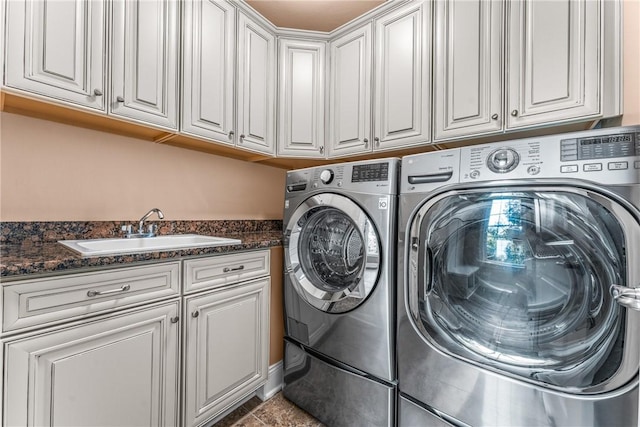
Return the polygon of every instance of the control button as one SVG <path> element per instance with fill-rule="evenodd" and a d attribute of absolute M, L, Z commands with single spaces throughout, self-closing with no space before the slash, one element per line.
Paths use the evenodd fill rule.
<path fill-rule="evenodd" d="M 478 170 L 474 170 L 470 172 L 469 176 L 473 179 L 477 179 L 480 175 L 480 171 Z"/>
<path fill-rule="evenodd" d="M 334 177 L 334 175 L 333 171 L 329 169 L 324 169 L 320 174 L 320 180 L 321 180 L 323 184 L 327 184 L 331 183 Z"/>
<path fill-rule="evenodd" d="M 640 169 L 640 161 L 635 161 L 634 164 L 634 168 L 636 169 Z"/>
<path fill-rule="evenodd" d="M 578 152 L 577 148 L 573 148 L 569 149 L 562 148 L 560 152 L 564 155 L 577 155 L 578 153 Z"/>
<path fill-rule="evenodd" d="M 565 166 L 561 166 L 560 172 L 563 173 L 575 173 L 579 171 L 579 169 L 578 165 L 563 165 Z"/>
<path fill-rule="evenodd" d="M 318 188 L 318 186 L 317 182 L 314 182 L 313 184 L 313 188 Z"/>
<path fill-rule="evenodd" d="M 337 184 L 338 187 L 342 187 L 343 184 L 342 181 L 338 181 Z"/>
<path fill-rule="evenodd" d="M 628 162 L 624 161 L 626 162 L 609 162 L 608 165 L 608 169 L 611 170 L 624 170 L 628 169 Z M 636 167 L 637 169 L 637 164 Z"/>
<path fill-rule="evenodd" d="M 536 175 L 540 173 L 540 167 L 537 165 L 532 165 L 528 167 L 527 172 L 531 175 Z"/>
<path fill-rule="evenodd" d="M 561 157 L 561 161 L 576 161 L 578 160 L 578 156 L 577 152 L 575 153 L 568 154 L 562 153 Z"/>
<path fill-rule="evenodd" d="M 602 163 L 592 163 L 588 164 L 584 164 L 583 169 L 585 172 L 602 171 Z"/>
<path fill-rule="evenodd" d="M 519 161 L 519 157 L 518 153 L 514 150 L 510 148 L 502 148 L 497 150 L 496 150 L 489 155 L 487 161 L 487 165 L 492 172 L 503 173 L 509 172 L 512 170 L 518 165 Z"/>

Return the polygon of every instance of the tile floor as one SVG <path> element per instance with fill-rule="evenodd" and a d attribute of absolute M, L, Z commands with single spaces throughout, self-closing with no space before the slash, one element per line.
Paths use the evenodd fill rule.
<path fill-rule="evenodd" d="M 258 397 L 253 397 L 220 421 L 213 425 L 213 427 L 262 427 L 266 426 L 273 427 L 324 427 L 324 425 L 307 413 L 286 399 L 281 392 L 263 403 Z"/>

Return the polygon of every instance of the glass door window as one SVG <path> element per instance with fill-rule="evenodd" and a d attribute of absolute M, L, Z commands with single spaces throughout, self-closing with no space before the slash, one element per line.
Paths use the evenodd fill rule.
<path fill-rule="evenodd" d="M 603 205 L 581 194 L 561 191 L 538 191 L 504 192 L 471 191 L 449 193 L 426 203 L 419 211 L 411 229 L 412 244 L 408 264 L 418 266 L 409 277 L 409 305 L 419 328 L 430 341 L 449 353 L 534 381 L 561 388 L 588 390 L 610 380 L 618 371 L 624 354 L 625 312 L 611 297 L 609 289 L 612 284 L 626 286 L 627 259 L 624 229 L 617 215 Z"/>

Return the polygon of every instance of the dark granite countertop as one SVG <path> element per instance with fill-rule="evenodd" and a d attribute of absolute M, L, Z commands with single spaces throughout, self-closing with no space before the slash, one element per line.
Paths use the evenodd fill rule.
<path fill-rule="evenodd" d="M 24 276 L 67 272 L 77 269 L 115 266 L 147 261 L 169 260 L 173 258 L 208 255 L 263 248 L 268 248 L 282 245 L 282 231 L 273 227 L 254 227 L 246 227 L 247 232 L 240 231 L 238 227 L 228 228 L 224 230 L 209 229 L 199 230 L 177 230 L 187 233 L 199 232 L 198 234 L 232 238 L 241 240 L 241 244 L 236 245 L 175 250 L 130 254 L 110 255 L 91 257 L 82 257 L 51 238 L 38 238 L 37 234 L 31 235 L 23 235 L 19 238 L 5 238 L 0 244 L 0 277 L 3 281 L 24 278 Z M 78 238 L 79 237 L 67 234 L 60 239 Z M 90 235 L 83 238 L 99 238 L 94 235 Z M 99 236 L 103 237 L 116 237 L 114 236 Z"/>

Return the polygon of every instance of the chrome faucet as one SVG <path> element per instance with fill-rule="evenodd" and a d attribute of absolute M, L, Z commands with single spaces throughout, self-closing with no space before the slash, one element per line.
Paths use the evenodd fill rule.
<path fill-rule="evenodd" d="M 121 230 L 126 233 L 124 237 L 126 238 L 153 237 L 155 236 L 157 230 L 157 226 L 153 224 L 149 226 L 147 231 L 145 232 L 144 223 L 152 214 L 156 213 L 159 219 L 163 219 L 164 215 L 161 210 L 157 208 L 154 208 L 150 210 L 139 220 L 137 233 L 132 233 L 132 225 L 123 225 Z"/>
<path fill-rule="evenodd" d="M 163 219 L 164 215 L 161 210 L 157 208 L 154 208 L 150 210 L 139 220 L 138 234 L 143 234 L 145 233 L 144 228 L 144 221 L 150 217 L 153 213 L 156 213 L 159 219 Z M 147 237 L 151 237 L 155 234 L 155 230 L 150 230 L 148 234 L 152 234 L 151 235 Z"/>

